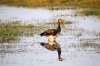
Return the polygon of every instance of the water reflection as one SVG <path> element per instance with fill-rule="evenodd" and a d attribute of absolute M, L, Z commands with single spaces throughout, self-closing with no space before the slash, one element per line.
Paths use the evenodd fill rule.
<path fill-rule="evenodd" d="M 59 44 L 55 41 L 49 41 L 46 43 L 44 42 L 40 43 L 40 45 L 51 51 L 57 51 L 58 53 L 58 59 L 59 61 L 63 61 L 63 58 L 61 58 L 61 49 Z"/>

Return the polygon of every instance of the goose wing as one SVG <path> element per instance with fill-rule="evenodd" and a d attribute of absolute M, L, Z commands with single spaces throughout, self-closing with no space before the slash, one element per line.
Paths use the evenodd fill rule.
<path fill-rule="evenodd" d="M 57 30 L 55 29 L 50 29 L 48 30 L 47 30 L 44 32 L 46 36 L 47 35 L 56 35 L 57 34 Z"/>

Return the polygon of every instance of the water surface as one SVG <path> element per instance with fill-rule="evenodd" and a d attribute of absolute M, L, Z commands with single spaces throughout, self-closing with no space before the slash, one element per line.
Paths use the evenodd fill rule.
<path fill-rule="evenodd" d="M 100 64 L 100 18 L 96 16 L 79 16 L 81 15 L 76 16 L 75 12 L 79 10 L 74 9 L 56 10 L 49 10 L 45 8 L 31 8 L 13 7 L 1 6 L 0 9 L 0 20 L 3 22 L 15 21 L 19 21 L 22 23 L 28 24 L 29 23 L 35 24 L 44 23 L 44 27 L 45 26 L 47 27 L 40 31 L 44 31 L 44 29 L 52 28 L 52 26 L 46 24 L 46 23 L 56 21 L 60 18 L 65 20 L 66 21 L 71 21 L 74 23 L 65 25 L 62 27 L 61 25 L 62 30 L 60 35 L 57 37 L 56 42 L 59 43 L 60 46 L 62 51 L 61 56 L 64 60 L 62 61 L 58 61 L 58 58 L 57 51 L 50 51 L 39 44 L 42 42 L 48 42 L 47 37 L 42 37 L 37 34 L 37 33 L 30 36 L 21 36 L 19 42 L 7 43 L 0 43 L 0 66 L 23 66 L 21 65 L 28 66 L 45 66 L 49 65 L 56 66 L 67 66 L 65 65 L 72 66 L 99 66 Z M 54 27 L 56 28 L 56 24 Z M 37 30 L 38 32 L 38 29 Z"/>

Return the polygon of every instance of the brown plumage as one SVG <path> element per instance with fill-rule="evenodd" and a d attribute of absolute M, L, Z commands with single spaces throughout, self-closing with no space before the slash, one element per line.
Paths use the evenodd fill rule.
<path fill-rule="evenodd" d="M 42 42 L 41 44 L 40 42 L 40 45 L 51 51 L 57 51 L 58 55 L 58 59 L 59 61 L 63 61 L 63 58 L 61 56 L 61 49 L 59 44 L 55 41 L 51 42 L 49 41 L 46 43 Z"/>
<path fill-rule="evenodd" d="M 60 22 L 61 19 L 58 20 L 58 25 L 57 29 L 51 29 L 47 30 L 40 34 L 41 36 L 45 36 L 49 37 L 50 36 L 56 37 L 57 34 L 60 34 L 61 31 Z"/>

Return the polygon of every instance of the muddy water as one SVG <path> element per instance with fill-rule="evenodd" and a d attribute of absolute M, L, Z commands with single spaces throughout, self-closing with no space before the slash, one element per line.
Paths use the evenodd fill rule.
<path fill-rule="evenodd" d="M 45 24 L 46 22 L 50 22 L 55 21 L 60 18 L 65 20 L 66 21 L 71 21 L 74 23 L 72 24 L 68 24 L 61 26 L 62 30 L 60 35 L 56 38 L 56 42 L 60 45 L 61 51 L 61 56 L 63 59 L 63 61 L 59 61 L 58 59 L 58 55 L 57 50 L 51 51 L 44 47 L 39 44 L 42 42 L 48 43 L 47 37 L 42 37 L 37 34 L 33 34 L 32 36 L 28 37 L 24 36 L 20 37 L 20 38 L 19 42 L 7 43 L 1 43 L 0 46 L 0 66 L 36 66 L 45 66 L 49 65 L 56 66 L 67 66 L 65 65 L 72 66 L 99 66 L 100 64 L 100 18 L 99 18 L 96 16 L 79 16 L 81 15 L 76 16 L 75 12 L 79 10 L 72 9 L 58 10 L 50 10 L 43 8 L 34 8 L 36 9 L 24 8 L 20 7 L 20 8 L 15 7 L 11 7 L 1 6 L 0 9 L 0 20 L 3 21 L 19 21 L 23 23 L 30 23 L 35 24 L 42 23 L 46 26 L 47 30 L 48 28 L 52 28 L 52 26 L 47 27 L 49 26 L 46 24 Z M 42 29 L 41 33 L 43 31 Z M 56 27 L 55 25 L 54 27 Z"/>

